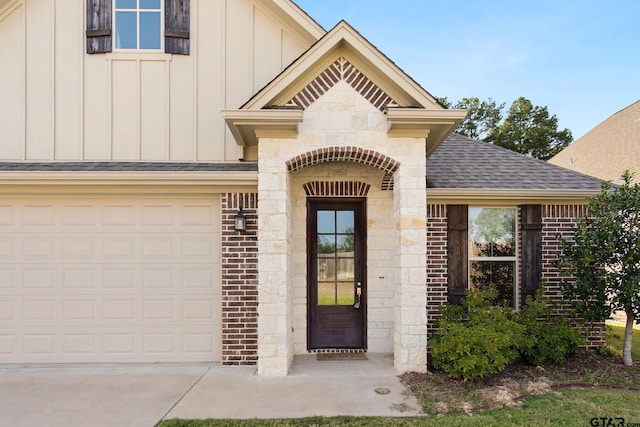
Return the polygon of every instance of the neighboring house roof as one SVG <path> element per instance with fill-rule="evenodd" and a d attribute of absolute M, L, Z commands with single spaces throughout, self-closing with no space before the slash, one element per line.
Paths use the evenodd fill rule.
<path fill-rule="evenodd" d="M 602 181 L 592 177 L 535 159 L 489 143 L 476 140 L 454 133 L 445 140 L 427 160 L 427 188 L 440 189 L 524 190 L 581 191 L 596 193 L 600 191 Z"/>
<path fill-rule="evenodd" d="M 550 163 L 617 183 L 621 183 L 620 177 L 626 169 L 636 173 L 635 181 L 640 181 L 640 100 L 615 113 L 548 161 Z"/>

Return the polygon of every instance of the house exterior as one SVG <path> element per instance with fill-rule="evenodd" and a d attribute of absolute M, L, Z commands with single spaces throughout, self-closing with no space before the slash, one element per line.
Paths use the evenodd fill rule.
<path fill-rule="evenodd" d="M 441 305 L 458 301 L 467 289 L 493 283 L 516 310 L 544 277 L 548 294 L 559 300 L 559 277 L 552 264 L 558 250 L 557 233 L 568 234 L 575 217 L 583 213 L 587 197 L 600 191 L 599 180 L 452 133 L 467 112 L 447 109 L 344 21 L 327 32 L 289 0 L 79 0 L 59 2 L 44 0 L 1 0 L 0 15 L 0 363 L 217 361 L 224 365 L 256 364 L 260 375 L 286 375 L 294 355 L 330 351 L 391 352 L 397 372 L 426 371 L 428 336 Z M 236 218 L 245 216 L 247 229 L 236 231 Z M 601 345 L 602 336 L 594 334 L 590 345 Z"/>
<path fill-rule="evenodd" d="M 613 114 L 548 161 L 553 164 L 617 184 L 622 184 L 622 175 L 627 169 L 636 174 L 636 181 L 639 177 L 640 171 L 640 100 Z"/>

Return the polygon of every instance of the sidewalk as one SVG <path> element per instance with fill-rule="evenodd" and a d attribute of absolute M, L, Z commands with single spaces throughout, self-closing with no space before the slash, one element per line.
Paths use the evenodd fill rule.
<path fill-rule="evenodd" d="M 139 426 L 152 427 L 162 419 L 181 418 L 280 418 L 322 415 L 412 416 L 420 414 L 419 406 L 413 395 L 401 384 L 393 371 L 391 355 L 368 354 L 369 361 L 317 361 L 313 355 L 296 356 L 289 375 L 285 377 L 257 377 L 255 367 L 222 367 L 217 364 L 76 365 L 0 365 L 0 411 L 3 425 L 20 426 L 44 425 L 49 426 Z"/>

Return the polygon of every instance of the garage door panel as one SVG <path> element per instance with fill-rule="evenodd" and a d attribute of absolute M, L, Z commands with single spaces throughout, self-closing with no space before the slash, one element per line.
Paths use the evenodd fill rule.
<path fill-rule="evenodd" d="M 221 340 L 220 239 L 220 216 L 219 201 L 211 196 L 106 196 L 70 196 L 64 200 L 27 196 L 9 203 L 0 199 L 0 363 L 99 362 L 212 361 L 219 360 Z"/>

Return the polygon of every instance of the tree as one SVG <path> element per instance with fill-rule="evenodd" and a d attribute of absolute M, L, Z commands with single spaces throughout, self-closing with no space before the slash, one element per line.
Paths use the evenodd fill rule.
<path fill-rule="evenodd" d="M 504 103 L 498 104 L 490 98 L 485 101 L 481 101 L 476 97 L 465 98 L 455 103 L 451 102 L 447 97 L 439 97 L 439 101 L 445 108 L 468 109 L 467 116 L 456 129 L 456 132 L 474 139 L 479 139 L 538 159 L 547 160 L 569 145 L 573 140 L 571 131 L 567 129 L 558 130 L 558 120 L 556 116 L 549 114 L 547 107 L 533 106 L 530 100 L 523 97 L 516 99 L 509 108 L 508 116 L 503 120 Z"/>
<path fill-rule="evenodd" d="M 471 138 L 476 139 L 485 140 L 498 125 L 502 119 L 502 111 L 505 105 L 504 103 L 498 105 L 495 101 L 490 98 L 485 101 L 481 101 L 475 96 L 470 98 L 464 98 L 455 104 L 453 108 L 460 109 L 465 109 L 469 111 L 466 117 L 457 128 L 456 132 Z"/>
<path fill-rule="evenodd" d="M 505 148 L 543 160 L 547 160 L 569 145 L 574 140 L 569 129 L 558 130 L 558 118 L 554 115 L 550 116 L 547 107 L 533 106 L 530 100 L 520 97 L 513 102 L 505 119 L 502 123 L 492 129 L 489 136 L 485 140 Z"/>
<path fill-rule="evenodd" d="M 587 218 L 578 218 L 573 239 L 560 238 L 562 252 L 556 264 L 563 276 L 576 278 L 575 284 L 567 280 L 563 284 L 564 295 L 571 301 L 577 312 L 588 320 L 604 321 L 617 311 L 624 311 L 627 317 L 623 349 L 623 363 L 628 366 L 632 365 L 631 351 L 633 327 L 634 323 L 640 323 L 640 185 L 636 183 L 632 185 L 632 174 L 627 170 L 622 177 L 623 183 L 620 187 L 613 189 L 610 182 L 603 183 L 601 193 L 591 198 L 587 206 L 589 214 Z"/>

